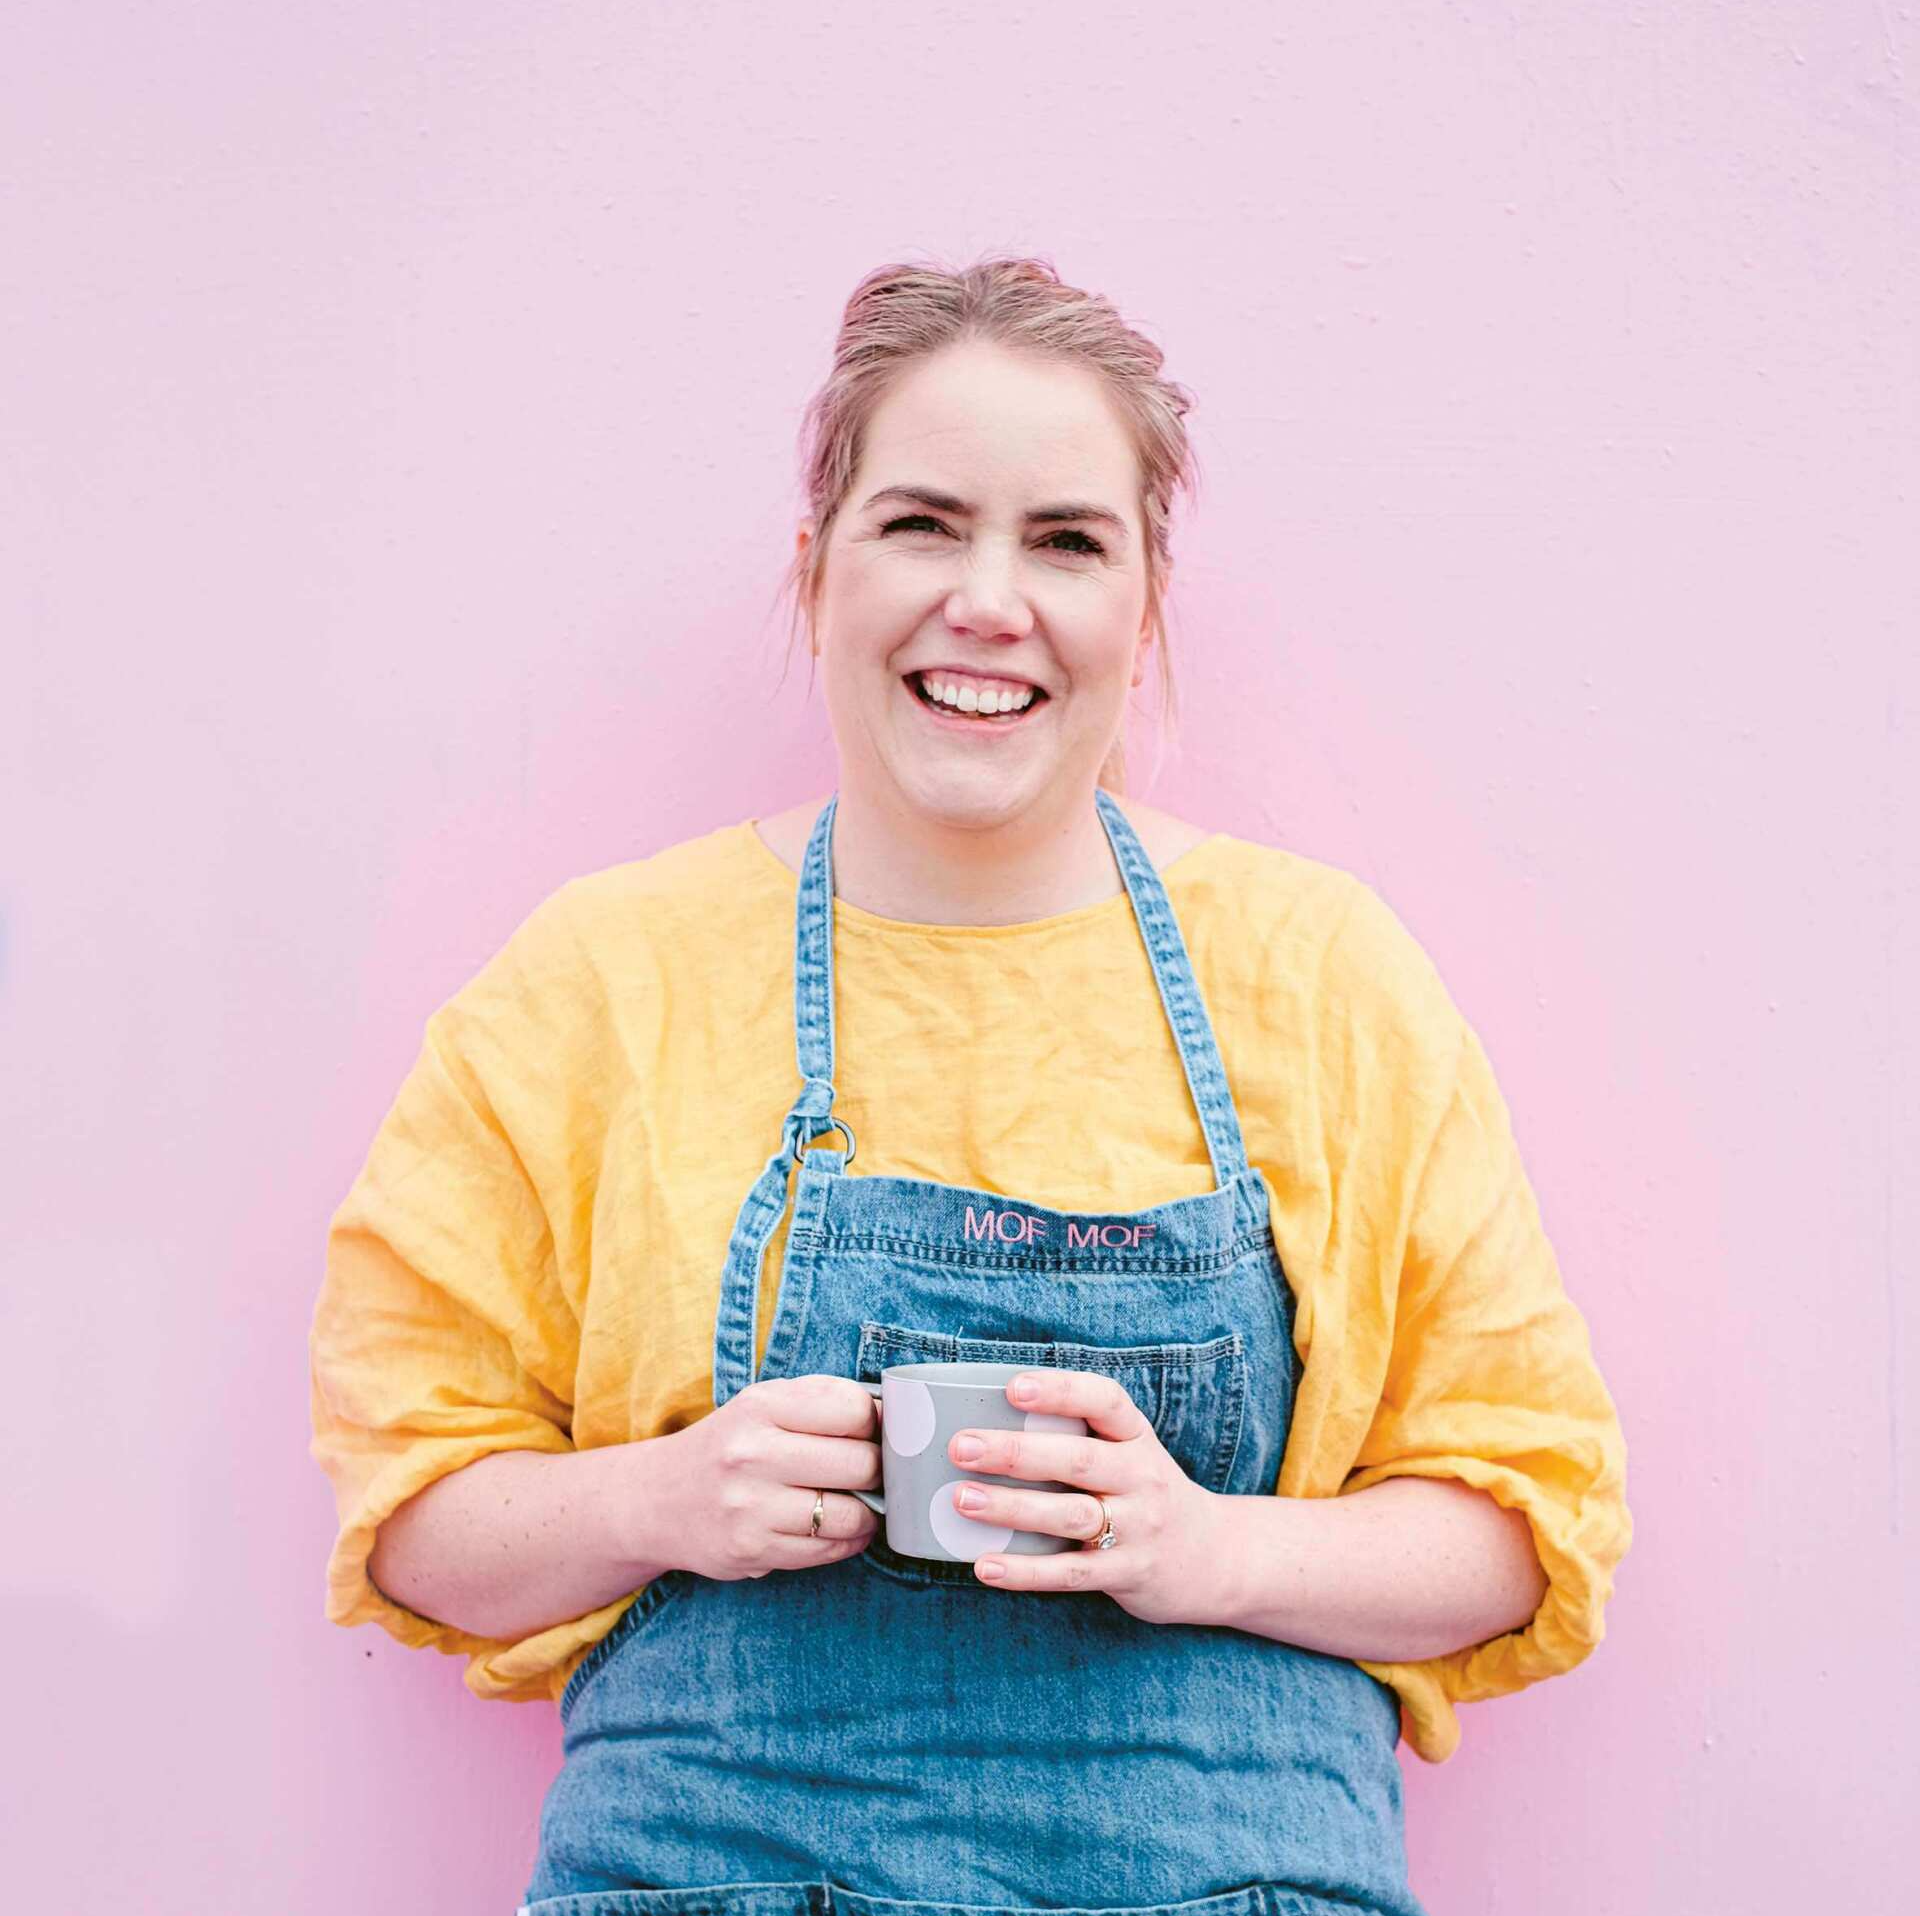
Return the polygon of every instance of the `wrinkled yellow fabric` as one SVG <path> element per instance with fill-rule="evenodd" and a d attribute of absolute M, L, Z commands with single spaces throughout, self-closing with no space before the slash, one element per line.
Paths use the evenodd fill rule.
<path fill-rule="evenodd" d="M 374 1587 L 365 1569 L 379 1522 L 432 1481 L 502 1448 L 563 1452 L 666 1434 L 709 1412 L 718 1281 L 739 1202 L 776 1144 L 798 1084 L 792 1020 L 794 876 L 745 821 L 565 884 L 535 907 L 494 957 L 428 1019 L 421 1048 L 331 1224 L 310 1341 L 313 1454 L 333 1483 L 340 1523 L 327 1568 L 325 1616 L 342 1626 L 377 1621 L 401 1643 L 469 1657 L 466 1683 L 481 1698 L 557 1701 L 574 1669 L 632 1596 L 518 1641 L 490 1641 L 408 1611 Z M 1401 1474 L 1460 1478 L 1525 1513 L 1551 1587 L 1528 1628 L 1430 1661 L 1361 1665 L 1398 1692 L 1407 1742 L 1431 1762 L 1457 1748 L 1456 1703 L 1500 1695 L 1573 1668 L 1599 1643 L 1614 1569 L 1630 1542 L 1623 1432 L 1539 1215 L 1487 1057 L 1419 944 L 1363 880 L 1307 857 L 1219 833 L 1171 862 L 1163 873 L 1213 1023 L 1253 1164 L 1263 1173 L 1305 1366 L 1276 1492 L 1331 1497 Z M 909 925 L 836 903 L 837 1102 L 859 1139 L 851 1175 L 899 1175 L 982 1188 L 1061 1210 L 1133 1211 L 1213 1188 L 1204 1140 L 1129 903 L 1123 893 L 1078 911 L 1000 928 Z M 784 1222 L 765 1259 L 758 1335 L 764 1353 L 784 1251 Z"/>

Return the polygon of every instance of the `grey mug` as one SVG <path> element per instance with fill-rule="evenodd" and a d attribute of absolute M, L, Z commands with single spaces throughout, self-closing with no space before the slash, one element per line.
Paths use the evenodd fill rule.
<path fill-rule="evenodd" d="M 943 1562 L 970 1563 L 987 1554 L 1054 1554 L 1082 1547 L 1079 1540 L 983 1522 L 960 1511 L 952 1502 L 953 1491 L 967 1482 L 1043 1491 L 1067 1491 L 1070 1484 L 985 1474 L 956 1465 L 946 1453 L 951 1440 L 963 1428 L 1086 1434 L 1085 1419 L 1052 1413 L 1024 1411 L 1006 1398 L 1005 1384 L 1034 1366 L 1000 1362 L 910 1362 L 886 1367 L 877 1383 L 857 1379 L 880 1403 L 883 1490 L 852 1492 L 884 1519 L 886 1542 L 897 1554 Z"/>

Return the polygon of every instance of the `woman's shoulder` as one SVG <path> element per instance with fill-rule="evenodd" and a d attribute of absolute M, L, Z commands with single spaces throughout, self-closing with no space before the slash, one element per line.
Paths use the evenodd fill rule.
<path fill-rule="evenodd" d="M 1191 901 L 1196 912 L 1216 907 L 1236 914 L 1250 924 L 1290 918 L 1301 931 L 1317 926 L 1329 934 L 1355 906 L 1355 892 L 1367 890 L 1362 881 L 1345 869 L 1296 850 L 1187 819 L 1126 799 L 1121 804 L 1171 891 Z"/>
<path fill-rule="evenodd" d="M 1118 801 L 1192 931 L 1225 936 L 1317 974 L 1323 987 L 1429 996 L 1437 983 L 1424 950 L 1379 890 L 1347 868 L 1284 845 L 1237 834 L 1127 796 Z M 536 909 L 534 922 L 565 927 L 568 943 L 591 948 L 606 939 L 668 933 L 676 944 L 730 943 L 763 918 L 785 933 L 795 879 L 825 794 L 767 815 L 739 820 L 567 880 Z"/>
<path fill-rule="evenodd" d="M 522 987 L 546 990 L 596 981 L 602 990 L 654 972 L 671 961 L 705 965 L 751 941 L 756 932 L 771 935 L 790 920 L 791 887 L 772 854 L 744 821 L 713 828 L 642 855 L 579 872 L 552 885 L 526 910 L 481 976 L 505 973 Z"/>
<path fill-rule="evenodd" d="M 638 856 L 584 871 L 563 882 L 545 903 L 562 907 L 577 923 L 628 918 L 637 912 L 655 916 L 687 910 L 708 911 L 720 900 L 747 901 L 765 890 L 770 898 L 779 894 L 779 864 L 748 820 L 721 825 Z"/>
<path fill-rule="evenodd" d="M 1321 1012 L 1428 1025 L 1450 1023 L 1455 1008 L 1429 954 L 1394 906 L 1372 882 L 1344 866 L 1277 844 L 1172 820 L 1185 831 L 1172 842 L 1177 862 L 1165 873 L 1169 892 L 1193 930 L 1226 943 L 1275 975 L 1310 985 Z"/>

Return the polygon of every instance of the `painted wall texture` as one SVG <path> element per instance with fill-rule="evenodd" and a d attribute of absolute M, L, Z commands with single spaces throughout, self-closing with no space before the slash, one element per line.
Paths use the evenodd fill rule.
<path fill-rule="evenodd" d="M 477 1703 L 452 1662 L 322 1622 L 328 1487 L 307 1456 L 305 1345 L 325 1230 L 433 1010 L 566 878 L 828 788 L 831 741 L 772 603 L 796 515 L 793 436 L 850 286 L 886 259 L 1036 250 L 1146 324 L 1194 392 L 1204 491 L 1176 536 L 1180 732 L 1161 753 L 1143 715 L 1136 792 L 1171 811 L 1347 867 L 1380 889 L 1431 951 L 1499 1071 L 1548 1225 L 1627 1425 L 1637 1530 L 1600 1653 L 1573 1676 L 1467 1712 L 1461 1754 L 1435 1769 L 1403 1753 L 1414 1884 L 1436 1915 L 1679 1916 L 1915 1907 L 1916 1237 L 1915 583 L 1920 32 L 1894 1 L 1149 6 L 80 5 L 15 0 L 0 68 L 0 1318 L 9 1370 L 0 1512 L 0 1640 L 8 1649 L 0 1829 L 11 1906 L 47 1911 L 511 1912 L 560 1745 L 552 1710 Z"/>

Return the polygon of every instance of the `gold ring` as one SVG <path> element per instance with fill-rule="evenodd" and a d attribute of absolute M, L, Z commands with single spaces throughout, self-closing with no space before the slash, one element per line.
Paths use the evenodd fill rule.
<path fill-rule="evenodd" d="M 809 1537 L 817 1537 L 820 1533 L 824 1507 L 824 1490 L 817 1490 L 809 1532 Z"/>
<path fill-rule="evenodd" d="M 1097 1493 L 1090 1493 L 1099 1505 L 1102 1519 L 1102 1528 L 1095 1538 L 1087 1541 L 1083 1547 L 1105 1550 L 1115 1546 L 1117 1539 L 1114 1531 L 1110 1512 L 1104 1498 Z"/>

